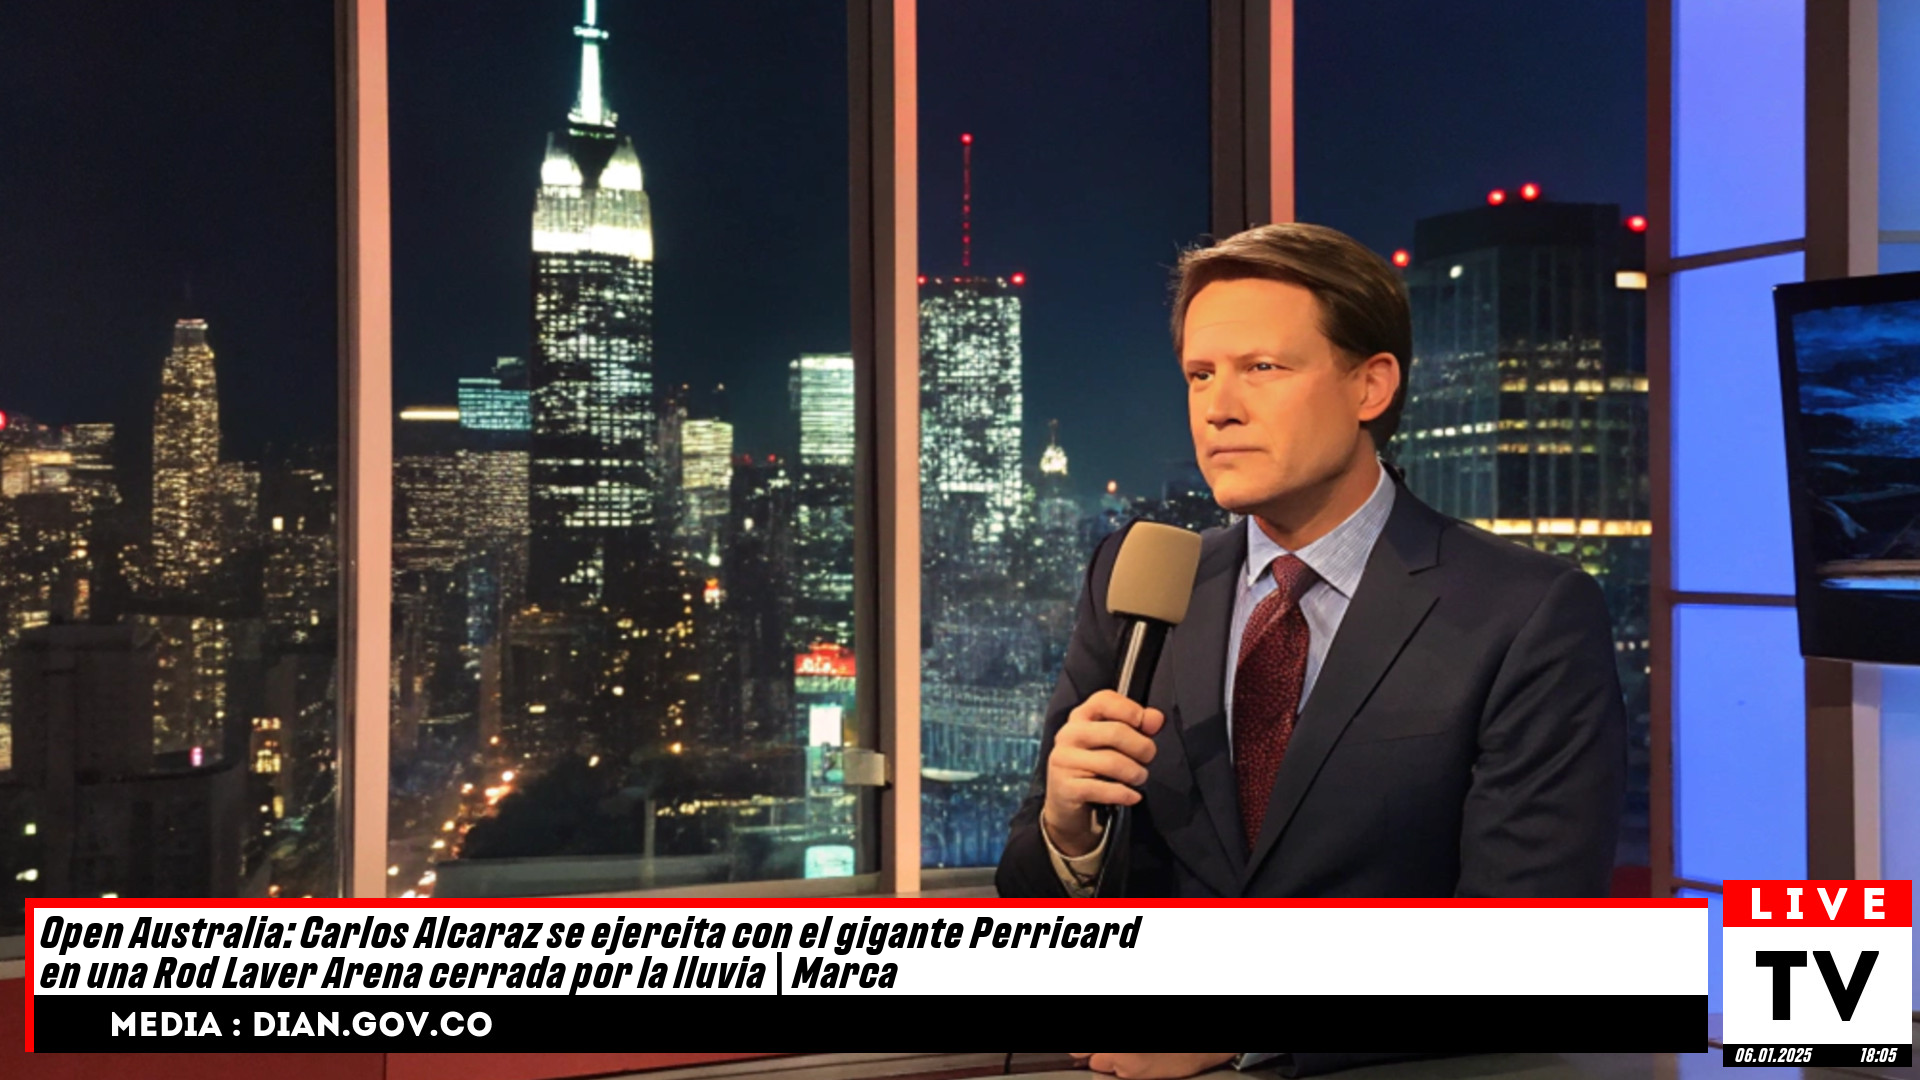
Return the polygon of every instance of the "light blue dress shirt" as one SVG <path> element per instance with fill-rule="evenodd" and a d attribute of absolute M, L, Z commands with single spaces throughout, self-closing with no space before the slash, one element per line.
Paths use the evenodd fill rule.
<path fill-rule="evenodd" d="M 1374 490 L 1364 504 L 1333 530 L 1294 552 L 1318 577 L 1299 601 L 1309 629 L 1309 650 L 1300 704 L 1303 709 L 1364 571 L 1368 559 L 1390 515 L 1397 487 L 1383 466 Z M 1251 515 L 1243 523 L 1248 533 L 1248 550 L 1233 610 L 1225 668 L 1224 694 L 1228 729 L 1231 736 L 1233 689 L 1244 629 L 1256 606 L 1277 587 L 1269 568 L 1273 560 L 1291 553 L 1268 537 Z"/>

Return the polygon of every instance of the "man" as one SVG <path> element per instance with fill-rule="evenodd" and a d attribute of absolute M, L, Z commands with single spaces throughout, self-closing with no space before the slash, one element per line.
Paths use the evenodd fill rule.
<path fill-rule="evenodd" d="M 1188 616 L 1170 635 L 1144 705 L 1110 691 L 1119 621 L 1103 605 L 1120 535 L 1095 552 L 1059 685 L 1050 703 L 1034 786 L 1015 818 L 996 878 L 1002 896 L 1598 896 L 1607 894 L 1625 778 L 1625 725 L 1606 608 L 1598 585 L 1576 566 L 1448 518 L 1417 500 L 1379 460 L 1401 412 L 1412 335 L 1404 287 L 1387 263 L 1343 234 L 1319 226 L 1290 224 L 1259 227 L 1181 258 L 1173 319 L 1197 458 L 1218 503 L 1246 520 L 1206 533 Z M 1130 806 L 1123 829 L 1106 829 L 1094 807 Z"/>

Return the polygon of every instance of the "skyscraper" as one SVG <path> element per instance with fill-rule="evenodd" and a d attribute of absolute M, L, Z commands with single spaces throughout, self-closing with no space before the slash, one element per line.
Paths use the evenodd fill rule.
<path fill-rule="evenodd" d="M 530 599 L 548 609 L 594 605 L 603 601 L 606 578 L 621 541 L 640 537 L 654 525 L 652 279 L 653 237 L 641 166 L 630 138 L 620 134 L 602 92 L 600 48 L 608 33 L 597 25 L 597 0 L 585 0 L 585 19 L 574 31 L 582 43 L 579 93 L 565 128 L 549 135 L 533 222 L 534 345 L 530 372 L 532 430 Z"/>
<path fill-rule="evenodd" d="M 218 399 L 214 359 L 205 319 L 180 319 L 175 325 L 173 346 L 163 365 L 161 393 L 155 404 L 152 559 L 146 590 L 160 605 L 133 616 L 137 622 L 154 630 L 157 675 L 153 683 L 154 745 L 164 752 L 191 750 L 223 759 L 229 753 L 236 634 L 242 631 L 233 606 L 240 584 L 223 571 L 253 537 L 259 494 L 259 473 L 241 462 L 221 460 Z"/>
<path fill-rule="evenodd" d="M 854 411 L 854 364 L 850 354 L 804 354 L 790 363 L 790 395 L 799 424 L 799 462 L 803 465 L 836 465 L 853 467 L 855 454 Z"/>
<path fill-rule="evenodd" d="M 113 475 L 112 424 L 83 424 L 54 428 L 17 415 L 0 426 L 0 658 L 9 654 L 24 631 L 54 620 L 84 620 L 95 614 L 95 591 L 102 559 L 113 548 L 104 526 L 120 499 Z M 11 767 L 11 665 L 0 659 L 0 773 Z"/>
<path fill-rule="evenodd" d="M 795 612 L 795 650 L 804 650 L 816 643 L 852 646 L 853 591 L 854 369 L 851 355 L 806 354 L 790 362 L 790 394 L 799 429 L 795 522 L 797 588 Z"/>
<path fill-rule="evenodd" d="M 717 566 L 721 558 L 721 547 L 731 503 L 733 424 L 713 419 L 689 419 L 682 423 L 680 455 L 681 493 L 684 504 L 681 527 L 695 555 L 706 560 L 709 566 Z"/>
<path fill-rule="evenodd" d="M 219 414 L 213 352 L 207 342 L 207 323 L 200 319 L 180 319 L 175 325 L 172 349 L 164 362 L 161 392 L 155 407 L 153 506 L 153 583 L 164 589 L 179 590 L 206 579 L 221 561 L 220 536 L 212 523 L 223 520 Z"/>
<path fill-rule="evenodd" d="M 0 818 L 20 822 L 0 856 L 0 903 L 16 904 L 25 897 L 118 895 L 128 897 L 228 896 L 240 888 L 246 774 L 239 762 L 185 752 L 171 753 L 154 731 L 156 719 L 148 693 L 163 660 L 150 633 L 133 625 L 46 625 L 27 632 L 8 659 L 15 675 L 17 746 L 14 771 L 0 783 Z"/>
<path fill-rule="evenodd" d="M 926 279 L 920 291 L 922 501 L 928 540 L 960 554 L 1000 543 L 1014 524 L 1022 499 L 1021 423 L 1022 419 L 1021 301 L 1016 292 L 1022 275 L 1012 278 L 967 276 Z"/>
<path fill-rule="evenodd" d="M 1576 561 L 1601 581 L 1612 613 L 1619 669 L 1638 752 L 1644 754 L 1648 704 L 1648 614 L 1650 579 L 1650 508 L 1647 375 L 1645 366 L 1643 236 L 1627 227 L 1617 205 L 1540 202 L 1524 198 L 1418 221 L 1407 281 L 1412 308 L 1414 349 L 1406 407 L 1393 447 L 1411 489 L 1437 508 L 1493 532 Z M 1636 824 L 1645 842 L 1644 805 L 1631 809 L 1629 845 Z M 1636 768 L 1635 782 L 1644 797 L 1645 772 Z"/>

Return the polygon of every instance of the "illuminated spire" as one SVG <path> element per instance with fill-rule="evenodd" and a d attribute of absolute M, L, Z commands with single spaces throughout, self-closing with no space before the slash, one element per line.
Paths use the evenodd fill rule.
<path fill-rule="evenodd" d="M 1043 475 L 1067 476 L 1068 472 L 1068 461 L 1064 450 L 1058 445 L 1057 436 L 1058 420 L 1054 419 L 1049 421 L 1050 442 L 1043 452 L 1040 462 L 1040 470 Z"/>
<path fill-rule="evenodd" d="M 575 27 L 574 32 L 582 41 L 580 86 L 575 106 L 569 116 L 570 121 L 576 124 L 612 128 L 617 117 L 606 105 L 602 88 L 600 45 L 608 36 L 607 31 L 597 26 L 597 0 L 584 0 L 584 24 Z"/>

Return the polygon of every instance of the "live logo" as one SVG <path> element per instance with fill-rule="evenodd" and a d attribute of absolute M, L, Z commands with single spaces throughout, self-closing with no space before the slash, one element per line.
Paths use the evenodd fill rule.
<path fill-rule="evenodd" d="M 1912 882 L 1901 880 L 1729 880 L 1723 886 L 1723 1030 L 1726 1064 L 1843 1066 L 1912 1064 Z"/>

